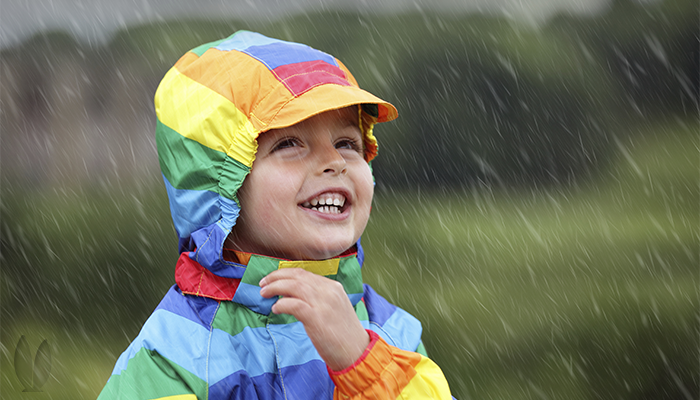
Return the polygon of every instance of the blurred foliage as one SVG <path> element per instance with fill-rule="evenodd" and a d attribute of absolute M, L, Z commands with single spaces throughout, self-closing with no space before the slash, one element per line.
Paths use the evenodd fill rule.
<path fill-rule="evenodd" d="M 369 255 L 364 278 L 393 301 L 422 318 L 427 349 L 443 368 L 454 391 L 464 398 L 528 399 L 532 398 L 611 399 L 685 399 L 699 392 L 698 262 L 698 206 L 700 202 L 697 134 L 700 124 L 669 121 L 644 127 L 644 140 L 618 141 L 623 153 L 597 181 L 573 189 L 481 190 L 448 191 L 443 194 L 394 192 L 377 198 L 363 244 Z"/>
<path fill-rule="evenodd" d="M 362 86 L 399 106 L 400 120 L 379 127 L 382 156 L 377 161 L 377 177 L 380 184 L 395 187 L 445 187 L 486 183 L 510 187 L 516 186 L 570 184 L 591 178 L 613 156 L 612 135 L 636 118 L 667 114 L 692 115 L 697 111 L 699 84 L 697 15 L 699 6 L 695 0 L 673 0 L 645 3 L 628 0 L 616 0 L 606 12 L 593 16 L 559 15 L 543 26 L 529 26 L 508 18 L 478 14 L 444 16 L 423 12 L 387 16 L 337 12 L 309 13 L 275 21 L 199 20 L 162 21 L 126 28 L 116 33 L 105 47 L 89 47 L 60 32 L 41 33 L 16 48 L 4 51 L 3 58 L 19 57 L 31 76 L 23 85 L 33 87 L 48 76 L 52 58 L 77 53 L 87 69 L 97 103 L 108 102 L 103 83 L 119 84 L 112 75 L 129 74 L 145 77 L 143 87 L 153 92 L 160 78 L 181 55 L 200 44 L 225 37 L 240 29 L 256 30 L 273 37 L 302 42 L 336 55 L 353 71 Z"/>
<path fill-rule="evenodd" d="M 165 21 L 123 29 L 104 47 L 89 46 L 62 32 L 45 32 L 0 55 L 17 66 L 18 78 L 2 87 L 19 95 L 21 109 L 50 109 L 41 87 L 57 60 L 70 60 L 86 68 L 96 106 L 108 114 L 110 85 L 119 85 L 121 74 L 139 75 L 138 84 L 152 93 L 166 70 L 187 50 L 244 28 L 322 49 L 340 58 L 366 88 L 397 105 L 401 118 L 377 128 L 381 155 L 374 163 L 378 184 L 373 215 L 363 240 L 368 256 L 365 277 L 379 292 L 424 321 L 427 349 L 446 373 L 457 398 L 683 399 L 698 393 L 698 179 L 698 1 L 678 0 L 641 3 L 619 0 L 606 12 L 591 17 L 560 15 L 541 26 L 529 26 L 505 17 L 416 13 L 388 16 L 335 12 L 311 13 L 270 22 L 215 20 Z M 49 190 L 7 179 L 4 164 L 0 213 L 2 344 L 0 384 L 6 392 L 18 387 L 11 360 L 19 336 L 26 335 L 33 350 L 45 337 L 53 347 L 55 366 L 44 390 L 56 398 L 96 397 L 117 359 L 173 281 L 177 240 L 169 215 L 166 195 L 158 176 L 131 180 L 101 180 L 98 186 L 71 184 Z M 26 112 L 29 118 L 43 118 L 40 112 Z"/>

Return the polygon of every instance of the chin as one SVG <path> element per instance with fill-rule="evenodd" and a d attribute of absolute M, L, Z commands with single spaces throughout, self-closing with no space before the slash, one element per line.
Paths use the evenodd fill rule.
<path fill-rule="evenodd" d="M 355 241 L 351 244 L 346 246 L 337 246 L 320 249 L 314 249 L 311 251 L 306 252 L 305 257 L 299 259 L 314 260 L 323 260 L 333 258 L 338 256 L 343 253 L 355 244 Z"/>

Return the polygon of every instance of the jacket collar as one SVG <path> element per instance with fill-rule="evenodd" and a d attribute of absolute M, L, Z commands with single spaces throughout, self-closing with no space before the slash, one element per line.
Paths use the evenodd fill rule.
<path fill-rule="evenodd" d="M 225 278 L 214 274 L 183 252 L 178 261 L 175 274 L 176 282 L 182 293 L 210 298 L 220 301 L 232 301 L 245 306 L 256 312 L 266 315 L 270 314 L 270 310 L 277 298 L 266 299 L 260 296 L 259 281 L 265 276 L 278 269 L 285 268 L 300 268 L 337 281 L 342 284 L 353 306 L 361 299 L 363 292 L 361 268 L 357 258 L 357 253 L 344 254 L 338 257 L 326 260 L 316 261 L 291 261 L 254 254 L 237 253 L 239 264 L 245 271 L 241 279 Z"/>

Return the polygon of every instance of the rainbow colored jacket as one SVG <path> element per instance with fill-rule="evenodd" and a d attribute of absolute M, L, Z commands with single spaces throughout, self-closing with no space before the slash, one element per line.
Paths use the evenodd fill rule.
<path fill-rule="evenodd" d="M 451 399 L 446 380 L 438 367 L 426 357 L 421 341 L 421 325 L 414 317 L 387 302 L 361 281 L 363 254 L 360 244 L 337 258 L 320 261 L 291 261 L 250 254 L 225 257 L 224 243 L 235 224 L 241 208 L 236 193 L 253 165 L 259 133 L 288 126 L 325 111 L 358 105 L 358 121 L 364 136 L 365 159 L 369 162 L 378 152 L 373 130 L 374 124 L 397 118 L 394 106 L 359 88 L 348 69 L 334 57 L 304 45 L 268 38 L 256 33 L 240 31 L 230 37 L 197 47 L 183 56 L 164 77 L 155 95 L 157 121 L 156 136 L 160 164 L 179 241 L 180 252 L 173 286 L 118 361 L 99 399 L 398 399 Z M 270 313 L 275 300 L 260 297 L 259 280 L 274 270 L 291 267 L 301 268 L 341 282 L 371 342 L 357 362 L 341 372 L 328 369 L 306 334 L 303 324 L 291 316 Z"/>

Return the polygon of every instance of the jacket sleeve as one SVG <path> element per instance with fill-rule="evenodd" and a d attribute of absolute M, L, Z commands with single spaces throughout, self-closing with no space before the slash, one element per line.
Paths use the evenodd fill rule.
<path fill-rule="evenodd" d="M 402 399 L 406 400 L 423 399 L 452 399 L 448 385 L 442 371 L 432 360 L 418 353 L 402 350 L 388 344 L 375 332 L 367 330 L 370 336 L 370 343 L 361 357 L 351 366 L 341 371 L 333 371 L 329 367 L 328 371 L 336 387 L 334 393 L 334 399 L 350 399 L 354 400 L 369 399 Z"/>

